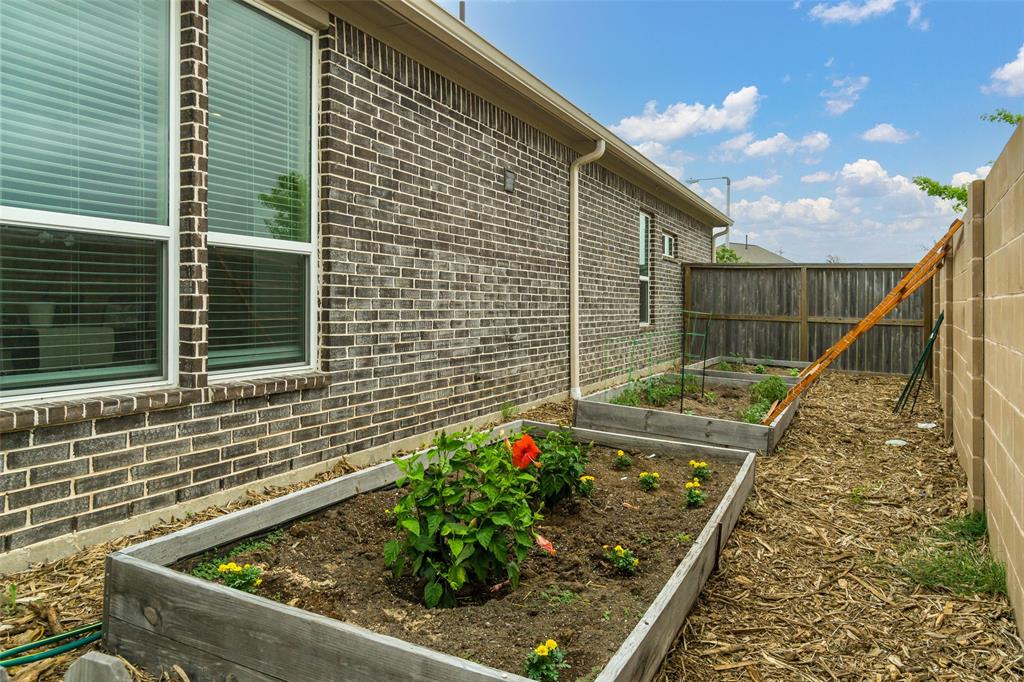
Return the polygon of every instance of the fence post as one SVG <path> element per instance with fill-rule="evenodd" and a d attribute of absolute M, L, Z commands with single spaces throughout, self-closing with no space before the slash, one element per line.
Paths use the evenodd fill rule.
<path fill-rule="evenodd" d="M 942 338 L 942 369 L 941 388 L 942 394 L 940 403 L 943 411 L 943 433 L 945 438 L 951 441 L 953 430 L 953 346 L 955 319 L 955 312 L 953 308 L 953 281 L 954 277 L 953 250 L 951 242 L 942 270 L 942 293 L 943 307 L 946 313 Z"/>
<path fill-rule="evenodd" d="M 966 440 L 969 501 L 969 510 L 974 511 L 984 509 L 984 475 L 985 424 L 984 420 L 985 348 L 984 316 L 985 312 L 985 240 L 984 212 L 985 180 L 975 180 L 970 185 L 968 202 L 970 222 L 969 243 L 965 244 L 970 258 L 966 274 L 968 279 L 968 297 L 965 302 L 964 319 L 964 328 L 967 346 L 965 350 L 967 391 L 966 399 L 968 410 L 962 436 Z"/>
<path fill-rule="evenodd" d="M 802 266 L 800 276 L 799 321 L 799 359 L 802 361 L 811 361 L 809 347 L 809 303 L 808 270 L 807 266 Z"/>

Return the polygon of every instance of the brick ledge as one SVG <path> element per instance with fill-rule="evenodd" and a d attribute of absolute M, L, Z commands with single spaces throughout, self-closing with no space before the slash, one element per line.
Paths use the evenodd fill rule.
<path fill-rule="evenodd" d="M 204 389 L 191 389 L 173 388 L 46 402 L 37 404 L 0 408 L 0 433 L 93 419 L 120 416 L 204 402 L 217 402 L 322 387 L 330 384 L 330 375 L 322 372 L 308 372 L 300 374 L 217 382 Z"/>

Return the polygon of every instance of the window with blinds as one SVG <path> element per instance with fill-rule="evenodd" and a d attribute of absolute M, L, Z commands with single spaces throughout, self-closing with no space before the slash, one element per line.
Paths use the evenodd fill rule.
<path fill-rule="evenodd" d="M 209 370 L 252 370 L 280 365 L 309 363 L 309 301 L 313 250 L 311 235 L 311 121 L 312 36 L 240 0 L 213 0 L 209 10 L 209 106 L 208 187 L 210 304 L 209 327 Z"/>
<path fill-rule="evenodd" d="M 1 0 L 0 5 L 0 400 L 19 399 L 26 395 L 104 385 L 166 380 L 169 347 L 166 325 L 167 278 L 172 215 L 170 189 L 170 66 L 172 38 L 170 8 L 166 2 L 123 2 L 116 0 Z"/>
<path fill-rule="evenodd" d="M 650 275 L 649 252 L 651 217 L 645 214 L 640 214 L 639 221 L 639 320 L 641 324 L 648 324 L 650 320 Z"/>
<path fill-rule="evenodd" d="M 11 207 L 161 225 L 168 224 L 168 151 L 169 15 L 165 2 L 117 2 L 109 0 L 2 0 L 0 8 L 0 205 Z"/>
<path fill-rule="evenodd" d="M 127 239 L 83 232 L 4 226 L 0 226 L 0 392 L 159 376 L 162 372 L 162 320 L 163 244 L 155 240 Z"/>

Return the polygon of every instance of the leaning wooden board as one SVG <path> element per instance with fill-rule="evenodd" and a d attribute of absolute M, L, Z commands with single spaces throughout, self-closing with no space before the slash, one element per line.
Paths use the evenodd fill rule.
<path fill-rule="evenodd" d="M 672 439 L 693 443 L 705 443 L 718 446 L 758 450 L 765 453 L 771 452 L 779 442 L 799 406 L 800 398 L 795 401 L 769 425 L 753 424 L 740 421 L 684 414 L 675 411 L 617 405 L 609 402 L 627 389 L 630 384 L 623 384 L 575 401 L 575 427 L 664 439 Z M 736 378 L 708 378 L 708 387 L 721 386 L 749 386 L 762 379 L 760 375 L 739 374 Z"/>
<path fill-rule="evenodd" d="M 401 475 L 390 461 L 116 552 L 107 557 L 104 610 L 104 635 L 107 648 L 157 674 L 179 664 L 194 682 L 252 681 L 259 682 L 359 681 L 394 682 L 413 680 L 444 680 L 454 682 L 526 682 L 520 675 L 491 668 L 254 595 L 235 590 L 166 568 L 179 560 L 259 534 L 363 492 L 389 485 Z M 646 613 L 594 682 L 645 682 L 652 679 L 713 567 L 754 483 L 755 454 L 727 448 L 574 428 L 576 438 L 615 447 L 653 451 L 665 456 L 700 456 L 742 461 L 741 469 L 693 545 Z M 515 421 L 497 428 L 511 431 L 523 428 L 542 433 L 559 427 L 528 421 Z"/>

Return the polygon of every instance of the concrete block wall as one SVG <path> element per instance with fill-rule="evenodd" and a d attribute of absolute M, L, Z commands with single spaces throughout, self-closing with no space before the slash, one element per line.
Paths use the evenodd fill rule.
<path fill-rule="evenodd" d="M 208 9 L 206 0 L 181 2 L 181 358 L 176 389 L 0 408 L 0 566 L 56 556 L 32 551 L 44 546 L 68 548 L 103 527 L 144 527 L 144 518 L 200 505 L 269 481 L 292 477 L 351 455 L 381 457 L 436 430 L 494 415 L 507 402 L 522 404 L 566 393 L 568 386 L 568 169 L 576 151 L 337 17 L 317 36 L 320 59 L 318 371 L 229 382 L 208 375 L 206 361 L 207 289 L 206 204 Z M 682 305 L 680 261 L 711 260 L 710 228 L 593 163 L 581 177 L 582 380 L 586 386 L 677 357 L 679 309 Z M 638 212 L 651 214 L 652 321 L 641 327 L 638 306 Z M 677 259 L 660 257 L 663 232 L 677 236 Z M 516 190 L 503 190 L 504 169 L 517 173 Z"/>
<path fill-rule="evenodd" d="M 1007 564 L 1007 584 L 1019 628 L 1024 629 L 1024 125 L 1018 125 L 985 181 L 977 181 L 970 187 L 970 204 L 963 229 L 935 285 L 938 305 L 946 314 L 940 355 L 936 358 L 937 394 L 958 459 L 967 473 L 970 508 L 986 510 L 992 549 L 996 557 Z"/>

